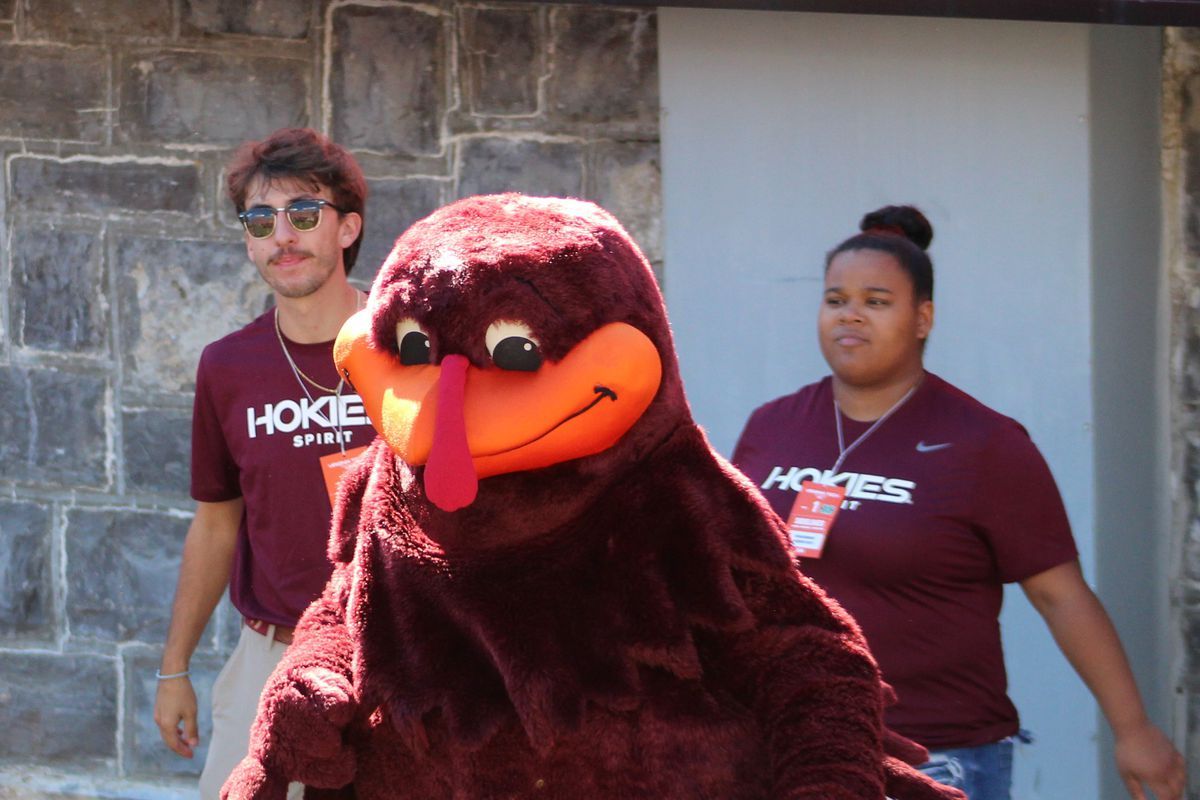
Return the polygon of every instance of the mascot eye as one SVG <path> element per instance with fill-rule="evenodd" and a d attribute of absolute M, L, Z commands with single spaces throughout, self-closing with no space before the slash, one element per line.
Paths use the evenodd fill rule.
<path fill-rule="evenodd" d="M 539 345 L 528 326 L 521 322 L 507 321 L 497 321 L 488 328 L 485 337 L 486 346 L 494 364 L 502 369 L 517 371 L 535 371 L 540 368 L 542 361 Z"/>
<path fill-rule="evenodd" d="M 427 364 L 431 363 L 431 347 L 429 337 L 416 321 L 409 317 L 398 322 L 396 326 L 396 340 L 401 364 L 407 366 Z"/>

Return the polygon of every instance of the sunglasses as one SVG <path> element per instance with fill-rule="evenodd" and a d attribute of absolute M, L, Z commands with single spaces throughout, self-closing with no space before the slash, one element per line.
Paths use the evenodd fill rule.
<path fill-rule="evenodd" d="M 281 208 L 274 208 L 267 206 L 255 206 L 237 214 L 249 236 L 258 239 L 267 238 L 273 234 L 278 213 L 284 211 L 290 224 L 296 231 L 307 232 L 316 229 L 320 223 L 322 208 L 327 206 L 339 213 L 343 210 L 326 200 L 322 199 L 303 199 L 296 200 Z"/>

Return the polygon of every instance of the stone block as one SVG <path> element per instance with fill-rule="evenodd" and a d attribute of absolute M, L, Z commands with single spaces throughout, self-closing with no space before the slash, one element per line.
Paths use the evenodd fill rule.
<path fill-rule="evenodd" d="M 28 502 L 2 500 L 0 504 L 0 551 L 6 555 L 0 562 L 0 639 L 40 637 L 50 639 L 52 620 L 52 593 L 50 531 L 51 514 L 47 507 Z"/>
<path fill-rule="evenodd" d="M 173 25 L 171 0 L 70 0 L 35 0 L 24 16 L 24 24 L 29 38 L 39 40 L 67 40 L 118 37 L 166 37 L 172 34 Z"/>
<path fill-rule="evenodd" d="M 42 481 L 61 485 L 105 489 L 111 484 L 106 471 L 107 451 L 105 423 L 105 409 L 109 402 L 107 380 L 101 375 L 84 373 L 74 374 L 62 371 L 39 370 L 31 373 L 38 427 L 35 463 Z"/>
<path fill-rule="evenodd" d="M 1186 132 L 1184 136 L 1184 150 L 1187 156 L 1184 160 L 1184 171 L 1183 180 L 1186 196 L 1183 200 L 1184 245 L 1192 256 L 1200 255 L 1200 162 L 1200 107 L 1200 94 L 1193 99 L 1196 103 L 1197 129 Z M 1196 79 L 1197 92 L 1200 92 L 1200 78 Z"/>
<path fill-rule="evenodd" d="M 414 222 L 435 210 L 444 203 L 443 194 L 447 181 L 429 178 L 402 178 L 398 179 L 376 179 L 370 181 L 365 238 L 350 276 L 361 285 L 370 285 L 398 236 Z"/>
<path fill-rule="evenodd" d="M 52 484 L 61 488 L 74 487 L 104 489 L 110 484 L 106 471 L 107 443 L 104 419 L 107 402 L 107 383 L 101 375 L 58 370 L 0 368 L 0 461 L 5 475 L 11 475 L 16 481 Z"/>
<path fill-rule="evenodd" d="M 461 164 L 457 196 L 464 197 L 476 194 L 510 191 L 519 191 L 527 194 L 578 197 L 582 194 L 583 147 L 577 142 L 551 142 L 536 140 L 522 140 L 484 137 L 468 139 L 459 144 Z"/>
<path fill-rule="evenodd" d="M 33 392 L 27 371 L 19 368 L 0 368 L 0 474 L 7 479 L 22 481 L 30 480 L 29 472 L 34 458 L 33 443 L 35 439 L 35 430 L 31 423 L 30 413 L 33 407 Z"/>
<path fill-rule="evenodd" d="M 220 602 L 215 612 L 215 620 L 213 624 L 216 632 L 216 639 L 213 648 L 215 652 L 223 657 L 227 657 L 237 644 L 243 625 L 243 618 L 241 614 L 231 602 L 227 591 Z"/>
<path fill-rule="evenodd" d="M 1200 756 L 1200 664 L 1196 662 L 1195 651 L 1191 651 L 1191 656 L 1185 666 L 1182 676 L 1183 689 L 1188 707 L 1187 730 L 1188 740 L 1192 745 L 1193 755 Z M 1186 797 L 1191 798 L 1196 796 L 1190 793 Z"/>
<path fill-rule="evenodd" d="M 629 142 L 603 141 L 594 145 L 588 169 L 589 181 L 588 196 L 617 217 L 635 240 L 652 263 L 662 261 L 662 187 L 659 142 Z"/>
<path fill-rule="evenodd" d="M 1192 518 L 1187 526 L 1187 534 L 1183 543 L 1182 552 L 1182 576 L 1189 581 L 1184 584 L 1182 602 L 1190 607 L 1192 616 L 1200 616 L 1194 609 L 1200 607 L 1200 592 L 1196 589 L 1195 581 L 1200 575 L 1200 519 Z M 1195 501 L 1194 494 L 1195 490 L 1194 481 L 1183 485 L 1188 487 L 1193 496 L 1189 500 L 1193 505 Z M 1192 644 L 1200 648 L 1200 636 L 1193 638 Z"/>
<path fill-rule="evenodd" d="M 553 60 L 548 86 L 548 113 L 565 121 L 579 123 L 635 123 L 656 130 L 659 110 L 658 87 L 656 18 L 653 12 L 606 8 L 584 5 L 556 6 L 550 13 Z"/>
<path fill-rule="evenodd" d="M 463 95 L 470 113 L 485 115 L 528 115 L 538 112 L 538 86 L 543 68 L 541 55 L 545 49 L 539 37 L 540 11 L 530 8 L 480 8 L 462 7 L 460 11 L 460 73 L 463 83 Z"/>
<path fill-rule="evenodd" d="M 115 759 L 117 739 L 117 673 L 113 659 L 80 654 L 50 654 L 7 651 L 0 654 L 0 752 L 5 760 L 33 760 L 42 765 L 91 765 L 102 759 Z"/>
<path fill-rule="evenodd" d="M 413 6 L 373 6 L 348 4 L 336 6 L 332 13 L 332 46 L 330 56 L 330 101 L 332 108 L 332 137 L 344 146 L 412 156 L 436 155 L 441 152 L 440 130 L 446 107 L 447 23 L 441 15 Z"/>
<path fill-rule="evenodd" d="M 1181 97 L 1182 107 L 1181 121 L 1185 131 L 1195 133 L 1200 131 L 1200 75 L 1193 72 L 1182 76 Z"/>
<path fill-rule="evenodd" d="M 196 367 L 202 347 L 253 320 L 264 308 L 269 291 L 246 256 L 239 237 L 232 233 L 228 241 L 164 239 L 115 234 L 109 261 L 119 276 L 118 297 L 127 403 L 133 391 L 192 392 Z"/>
<path fill-rule="evenodd" d="M 16 156 L 11 161 L 11 185 L 10 208 L 103 218 L 112 210 L 183 213 L 193 217 L 201 212 L 200 198 L 202 187 L 198 165 L 185 162 L 137 160 L 110 161 L 83 157 L 64 160 L 38 156 Z"/>
<path fill-rule="evenodd" d="M 189 492 L 191 412 L 180 410 L 151 408 L 127 411 L 122 415 L 123 449 L 127 491 L 132 492 L 155 492 L 186 497 Z"/>
<path fill-rule="evenodd" d="M 0 137 L 58 139 L 97 143 L 104 140 L 107 107 L 107 57 L 103 49 L 92 47 L 68 47 L 0 42 Z M 40 87 L 54 87 L 52 92 Z"/>
<path fill-rule="evenodd" d="M 308 125 L 310 118 L 309 98 L 311 67 L 306 61 L 266 56 L 158 50 L 125 53 L 118 70 L 120 89 L 117 136 L 125 143 L 157 143 L 234 146 L 248 139 L 259 139 L 280 127 Z"/>
<path fill-rule="evenodd" d="M 94 231 L 70 230 L 56 225 L 17 225 L 12 238 L 13 269 L 11 295 L 11 322 L 18 345 L 59 352 L 82 353 L 103 353 L 108 338 L 109 304 L 98 236 Z"/>
<path fill-rule="evenodd" d="M 309 0 L 255 0 L 251 3 L 238 0 L 182 0 L 182 27 L 185 33 L 216 34 L 235 34 L 275 38 L 301 40 L 309 37 L 313 16 L 313 3 Z"/>
<path fill-rule="evenodd" d="M 0 764 L 0 800 L 94 800 L 101 798 L 112 800 L 197 800 L 197 782 L 194 776 L 169 777 L 160 776 L 141 779 L 113 775 L 109 764 L 99 765 L 85 774 L 77 771 L 25 763 Z"/>
<path fill-rule="evenodd" d="M 103 509 L 75 508 L 68 511 L 65 539 L 67 589 L 65 611 L 72 637 L 84 640 L 162 642 L 165 638 L 184 540 L 190 520 L 186 518 L 159 513 Z"/>
<path fill-rule="evenodd" d="M 212 731 L 211 712 L 211 686 L 225 660 L 215 654 L 196 653 L 190 663 L 191 681 L 197 696 L 200 744 L 191 760 L 181 758 L 165 747 L 153 718 L 154 705 L 158 682 L 155 673 L 160 663 L 160 650 L 139 647 L 126 649 L 122 654 L 125 682 L 124 770 L 126 774 L 142 777 L 159 776 L 198 776 L 206 757 Z"/>
<path fill-rule="evenodd" d="M 1187 648 L 1187 652 L 1195 654 L 1200 651 L 1196 648 L 1200 648 L 1200 608 L 1193 605 L 1185 610 L 1181 616 L 1181 630 L 1183 642 Z M 1200 682 L 1200 672 L 1196 672 L 1194 678 Z M 1195 666 L 1200 668 L 1200 663 Z"/>
<path fill-rule="evenodd" d="M 1175 376 L 1180 384 L 1180 399 L 1184 404 L 1193 403 L 1200 397 L 1200 310 L 1190 305 L 1181 304 L 1176 307 L 1179 320 L 1179 347 L 1181 351 L 1178 362 L 1179 374 Z M 1195 450 L 1197 446 L 1193 444 L 1190 449 Z"/>

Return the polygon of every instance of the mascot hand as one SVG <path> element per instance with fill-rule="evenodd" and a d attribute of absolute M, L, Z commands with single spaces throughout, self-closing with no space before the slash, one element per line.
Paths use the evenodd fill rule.
<path fill-rule="evenodd" d="M 929 759 L 928 750 L 915 742 L 894 732 L 888 728 L 884 728 L 883 745 L 885 755 L 892 756 L 899 760 L 914 766 L 922 764 Z"/>
<path fill-rule="evenodd" d="M 884 762 L 886 793 L 888 798 L 897 798 L 897 800 L 968 800 L 967 796 L 959 790 L 937 783 L 908 764 L 892 756 L 885 756 Z"/>
<path fill-rule="evenodd" d="M 247 756 L 233 771 L 222 788 L 220 795 L 221 800 L 286 800 L 288 780 L 277 773 L 268 772 L 264 765 L 252 756 Z"/>
<path fill-rule="evenodd" d="M 272 772 L 277 770 L 292 780 L 317 788 L 338 788 L 349 784 L 355 778 L 355 754 L 345 741 L 344 731 L 355 715 L 357 703 L 353 687 L 345 676 L 328 669 L 310 666 L 289 671 L 286 680 L 268 688 L 255 725 L 251 753 L 258 756 Z"/>

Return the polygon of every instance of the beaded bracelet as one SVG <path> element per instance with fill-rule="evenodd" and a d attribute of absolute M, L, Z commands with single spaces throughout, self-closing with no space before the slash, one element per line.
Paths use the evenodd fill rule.
<path fill-rule="evenodd" d="M 168 674 L 164 674 L 156 668 L 156 677 L 158 681 L 183 677 L 190 675 L 190 668 L 180 672 Z"/>

